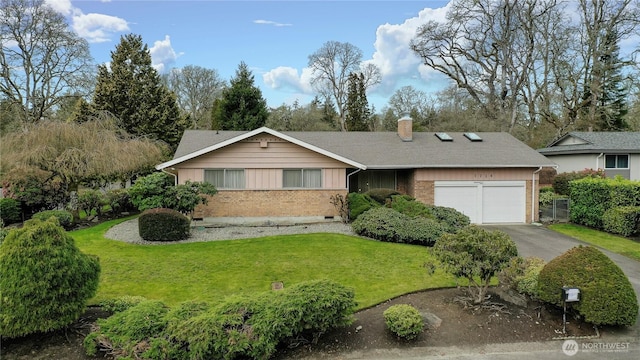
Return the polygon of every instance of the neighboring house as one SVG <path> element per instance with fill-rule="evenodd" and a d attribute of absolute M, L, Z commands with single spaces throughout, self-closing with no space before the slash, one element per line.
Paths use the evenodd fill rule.
<path fill-rule="evenodd" d="M 557 173 L 580 171 L 586 169 L 603 169 L 607 177 L 614 177 L 618 175 L 630 180 L 640 180 L 640 132 L 571 132 L 554 141 L 545 148 L 537 150 L 558 165 Z"/>
<path fill-rule="evenodd" d="M 185 132 L 173 160 L 160 164 L 156 168 L 174 175 L 180 184 L 188 180 L 212 182 L 219 191 L 206 206 L 200 206 L 196 211 L 196 218 L 221 217 L 316 217 L 329 219 L 338 218 L 338 212 L 329 199 L 336 194 L 346 196 L 348 192 L 363 192 L 373 188 L 386 188 L 395 189 L 426 203 L 455 208 L 469 216 L 473 223 L 527 223 L 537 220 L 538 173 L 542 168 L 555 166 L 551 161 L 507 133 L 438 133 L 412 132 L 412 122 L 409 117 L 398 120 L 398 132 L 280 132 L 264 127 L 251 131 L 213 131 L 191 130 Z"/>

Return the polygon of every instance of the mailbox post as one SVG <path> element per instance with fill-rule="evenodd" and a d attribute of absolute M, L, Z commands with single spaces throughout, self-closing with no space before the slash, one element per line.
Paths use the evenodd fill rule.
<path fill-rule="evenodd" d="M 562 287 L 561 292 L 563 303 L 564 312 L 563 313 L 563 334 L 566 334 L 566 312 L 568 302 L 579 302 L 581 293 L 579 288 L 571 287 Z"/>

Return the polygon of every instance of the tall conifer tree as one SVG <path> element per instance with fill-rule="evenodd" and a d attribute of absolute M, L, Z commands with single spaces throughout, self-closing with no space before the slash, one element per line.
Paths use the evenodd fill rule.
<path fill-rule="evenodd" d="M 159 75 L 152 65 L 151 57 L 147 46 L 139 35 L 129 34 L 121 37 L 120 42 L 112 53 L 110 66 L 99 65 L 97 83 L 93 99 L 94 110 L 111 112 L 119 121 L 119 125 L 130 134 L 140 136 L 147 136 L 153 139 L 163 140 L 175 150 L 184 131 L 189 124 L 187 120 L 181 116 L 175 95 L 170 91 L 163 84 Z"/>
<path fill-rule="evenodd" d="M 241 62 L 234 78 L 230 80 L 230 87 L 226 88 L 223 92 L 221 100 L 217 103 L 213 113 L 212 123 L 217 125 L 220 130 L 252 130 L 264 126 L 269 115 L 266 101 L 262 96 L 261 90 L 254 85 L 254 77 L 244 62 Z"/>

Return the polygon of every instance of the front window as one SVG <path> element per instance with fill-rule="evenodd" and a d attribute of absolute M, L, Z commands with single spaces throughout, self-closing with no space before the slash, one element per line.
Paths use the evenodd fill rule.
<path fill-rule="evenodd" d="M 204 177 L 205 182 L 211 183 L 218 189 L 245 189 L 245 182 L 244 169 L 208 169 L 210 170 L 205 170 Z"/>
<path fill-rule="evenodd" d="M 283 169 L 283 188 L 322 188 L 322 174 L 321 169 Z"/>
<path fill-rule="evenodd" d="M 608 169 L 628 169 L 629 167 L 629 156 L 627 155 L 605 155 L 605 168 Z"/>

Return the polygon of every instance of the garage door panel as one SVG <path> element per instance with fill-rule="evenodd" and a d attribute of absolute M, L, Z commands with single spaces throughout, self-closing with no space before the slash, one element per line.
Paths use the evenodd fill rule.
<path fill-rule="evenodd" d="M 520 223 L 525 222 L 524 209 L 525 205 L 524 200 L 524 186 L 482 186 L 483 198 L 482 207 L 483 223 Z"/>
<path fill-rule="evenodd" d="M 472 223 L 478 224 L 485 223 L 526 223 L 525 207 L 526 201 L 525 181 L 497 181 L 479 182 L 459 181 L 435 182 L 434 203 L 438 206 L 451 207 L 467 215 Z"/>
<path fill-rule="evenodd" d="M 453 208 L 469 217 L 472 223 L 477 223 L 478 217 L 478 208 L 479 204 L 478 193 L 478 187 L 475 185 L 471 186 L 455 185 L 449 186 L 440 186 L 436 187 L 434 202 L 438 206 L 450 207 Z"/>

